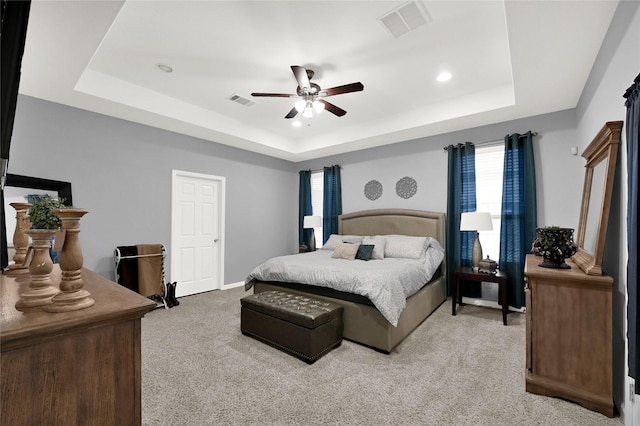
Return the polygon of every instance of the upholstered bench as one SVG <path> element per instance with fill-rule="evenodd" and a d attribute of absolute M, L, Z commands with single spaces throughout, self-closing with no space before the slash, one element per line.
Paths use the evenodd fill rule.
<path fill-rule="evenodd" d="M 266 291 L 241 298 L 241 330 L 243 334 L 248 335 L 293 355 L 309 363 L 313 363 L 323 355 L 341 344 L 343 329 L 343 306 L 281 291 Z"/>

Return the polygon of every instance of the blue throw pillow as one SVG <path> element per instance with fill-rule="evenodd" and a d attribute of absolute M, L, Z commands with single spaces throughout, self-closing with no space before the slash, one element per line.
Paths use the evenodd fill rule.
<path fill-rule="evenodd" d="M 371 259 L 372 253 L 373 253 L 374 245 L 369 245 L 361 244 L 359 247 L 355 258 L 361 260 L 367 261 Z"/>

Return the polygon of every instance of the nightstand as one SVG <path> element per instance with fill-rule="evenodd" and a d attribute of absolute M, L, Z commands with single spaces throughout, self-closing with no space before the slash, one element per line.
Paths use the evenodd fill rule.
<path fill-rule="evenodd" d="M 461 303 L 461 295 L 459 295 L 459 281 L 463 280 L 481 282 L 491 282 L 499 284 L 499 289 L 500 301 L 502 306 L 503 324 L 507 325 L 508 302 L 507 283 L 507 274 L 499 270 L 494 274 L 475 272 L 472 267 L 460 267 L 453 272 L 452 279 L 452 315 L 456 315 L 456 307 L 457 303 Z"/>

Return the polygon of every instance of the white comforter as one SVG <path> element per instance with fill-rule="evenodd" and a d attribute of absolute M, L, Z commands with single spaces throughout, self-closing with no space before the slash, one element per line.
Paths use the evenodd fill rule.
<path fill-rule="evenodd" d="M 255 281 L 289 282 L 314 285 L 366 296 L 392 325 L 396 327 L 400 315 L 406 304 L 406 298 L 414 294 L 431 279 L 432 273 L 427 270 L 424 261 L 399 258 L 387 258 L 369 261 L 336 259 L 331 258 L 332 250 L 319 250 L 314 252 L 272 258 L 253 270 L 245 280 L 245 289 L 249 290 Z"/>

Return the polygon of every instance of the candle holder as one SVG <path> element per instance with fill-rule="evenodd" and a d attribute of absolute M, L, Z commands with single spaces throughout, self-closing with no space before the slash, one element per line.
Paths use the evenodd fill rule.
<path fill-rule="evenodd" d="M 24 311 L 31 310 L 35 308 L 43 308 L 52 303 L 52 298 L 60 292 L 57 288 L 53 287 L 50 275 L 53 269 L 53 264 L 49 252 L 51 238 L 55 235 L 56 230 L 42 229 L 31 229 L 24 232 L 32 238 L 34 255 L 29 265 L 29 272 L 31 276 L 27 291 L 20 294 L 20 299 L 15 303 L 15 308 L 20 311 Z"/>
<path fill-rule="evenodd" d="M 54 214 L 58 216 L 62 222 L 62 229 L 64 232 L 64 243 L 61 250 L 59 263 L 61 271 L 60 293 L 52 298 L 52 303 L 42 308 L 48 312 L 65 312 L 83 309 L 95 305 L 95 300 L 91 298 L 88 291 L 83 289 L 84 284 L 82 276 L 83 257 L 79 241 L 78 234 L 80 231 L 80 220 L 88 211 L 84 209 L 71 208 L 53 209 Z"/>
<path fill-rule="evenodd" d="M 29 243 L 29 237 L 25 234 L 24 230 L 29 229 L 31 225 L 27 217 L 27 211 L 31 205 L 30 203 L 22 202 L 14 202 L 9 204 L 16 210 L 16 224 L 13 237 L 13 243 L 15 250 L 13 258 L 14 263 L 8 266 L 4 273 L 10 275 L 27 274 L 29 272 L 28 265 L 24 267 L 24 263 Z"/>

